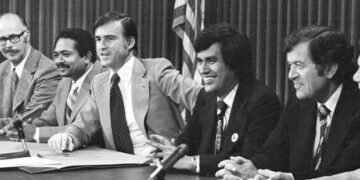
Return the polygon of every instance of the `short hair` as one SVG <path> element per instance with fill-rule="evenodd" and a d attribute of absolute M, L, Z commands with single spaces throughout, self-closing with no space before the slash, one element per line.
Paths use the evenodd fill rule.
<path fill-rule="evenodd" d="M 6 15 L 13 15 L 17 17 L 17 19 L 18 17 L 20 21 L 27 29 L 28 27 L 27 28 L 27 23 L 25 19 L 25 18 L 19 15 L 14 13 L 6 12 L 7 13 L 3 13 L 0 15 L 0 19 L 1 18 Z"/>
<path fill-rule="evenodd" d="M 123 34 L 125 38 L 129 38 L 132 37 L 135 39 L 135 43 L 133 48 L 132 49 L 136 55 L 137 53 L 138 48 L 137 43 L 137 37 L 138 37 L 136 25 L 134 21 L 133 21 L 131 17 L 124 13 L 113 12 L 109 12 L 99 17 L 94 24 L 92 29 L 94 34 L 97 28 L 110 22 L 119 21 L 120 19 L 120 22 L 123 28 Z"/>
<path fill-rule="evenodd" d="M 75 41 L 74 47 L 78 52 L 80 56 L 80 57 L 84 57 L 90 51 L 92 55 L 90 60 L 93 64 L 97 59 L 96 55 L 95 40 L 91 33 L 87 31 L 82 29 L 73 28 L 69 28 L 61 31 L 58 36 L 57 36 L 54 44 L 54 48 L 60 38 L 69 39 L 71 39 Z"/>
<path fill-rule="evenodd" d="M 198 52 L 208 49 L 211 45 L 215 43 L 219 43 L 222 56 L 226 66 L 232 71 L 234 71 L 237 76 L 240 83 L 249 83 L 253 79 L 252 64 L 252 48 L 251 43 L 247 36 L 240 34 L 227 23 L 220 23 L 209 26 L 205 28 L 198 34 L 194 44 L 195 51 Z"/>
<path fill-rule="evenodd" d="M 342 82 L 342 79 L 347 75 L 352 75 L 353 67 L 352 60 L 354 53 L 353 47 L 349 43 L 346 39 L 344 33 L 338 31 L 330 27 L 324 26 L 311 25 L 293 32 L 285 40 L 285 49 L 286 53 L 293 51 L 294 47 L 301 43 L 310 41 L 309 46 L 309 50 L 312 61 L 316 64 L 316 66 L 319 75 L 323 75 L 324 66 L 334 64 L 338 64 L 338 69 L 333 79 Z"/>

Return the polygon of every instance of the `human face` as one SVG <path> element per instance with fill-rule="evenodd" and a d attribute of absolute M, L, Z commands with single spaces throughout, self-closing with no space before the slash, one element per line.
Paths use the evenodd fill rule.
<path fill-rule="evenodd" d="M 320 76 L 317 69 L 316 70 L 316 65 L 311 58 L 309 50 L 309 42 L 304 42 L 295 46 L 293 50 L 287 53 L 287 60 L 289 65 L 289 69 L 288 78 L 293 81 L 295 90 L 296 90 L 296 95 L 298 99 L 304 99 L 309 98 L 314 99 L 320 102 L 324 102 L 331 96 L 332 92 L 330 92 L 330 80 L 327 76 L 327 71 L 324 75 Z"/>
<path fill-rule="evenodd" d="M 358 69 L 353 76 L 353 80 L 357 83 L 358 83 L 358 87 L 360 90 L 360 55 L 357 60 L 357 63 L 359 67 L 358 68 Z"/>
<path fill-rule="evenodd" d="M 128 60 L 130 53 L 130 47 L 129 43 L 123 35 L 123 29 L 120 21 L 113 21 L 98 27 L 95 31 L 95 36 L 97 52 L 98 57 L 101 61 L 102 65 L 108 67 L 113 70 L 116 71 L 121 68 L 124 63 Z"/>
<path fill-rule="evenodd" d="M 10 15 L 4 15 L 0 20 L 0 38 L 7 39 L 5 44 L 0 46 L 0 50 L 4 57 L 8 59 L 15 65 L 19 64 L 24 58 L 25 57 L 30 45 L 29 44 L 30 36 L 29 32 L 26 28 L 20 21 L 18 18 Z M 19 37 L 19 41 L 17 42 L 12 42 L 8 39 L 15 36 L 18 35 Z"/>
<path fill-rule="evenodd" d="M 234 87 L 238 82 L 235 72 L 232 71 L 228 68 L 223 60 L 219 43 L 213 43 L 208 49 L 201 51 L 197 53 L 197 59 L 198 63 L 197 65 L 197 69 L 203 80 L 205 87 L 205 92 L 214 92 L 217 96 L 221 98 L 226 96 Z"/>
<path fill-rule="evenodd" d="M 61 38 L 57 41 L 53 54 L 55 63 L 62 77 L 69 77 L 76 81 L 79 78 L 85 73 L 89 63 L 90 63 L 90 59 L 89 55 L 85 55 L 84 57 L 80 57 L 79 53 L 78 52 L 75 48 L 75 41 L 72 39 L 65 38 Z"/>

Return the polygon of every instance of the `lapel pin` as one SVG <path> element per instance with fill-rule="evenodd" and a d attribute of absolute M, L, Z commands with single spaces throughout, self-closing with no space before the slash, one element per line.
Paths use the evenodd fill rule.
<path fill-rule="evenodd" d="M 238 135 L 239 134 L 236 133 L 232 134 L 231 139 L 232 142 L 236 142 L 238 139 Z"/>

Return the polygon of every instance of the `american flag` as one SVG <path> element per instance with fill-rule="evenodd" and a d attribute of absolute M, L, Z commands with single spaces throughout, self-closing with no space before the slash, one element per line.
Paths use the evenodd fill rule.
<path fill-rule="evenodd" d="M 200 75 L 196 71 L 196 60 L 195 62 L 196 54 L 193 45 L 193 43 L 198 32 L 203 28 L 204 6 L 205 0 L 176 0 L 174 8 L 174 19 L 172 25 L 174 31 L 182 40 L 183 50 L 182 57 L 183 59 L 182 74 L 186 76 L 191 77 L 201 83 Z"/>

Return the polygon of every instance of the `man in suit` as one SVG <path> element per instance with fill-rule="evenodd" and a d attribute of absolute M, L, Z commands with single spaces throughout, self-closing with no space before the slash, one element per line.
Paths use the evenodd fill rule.
<path fill-rule="evenodd" d="M 40 117 L 35 119 L 32 124 L 26 124 L 24 130 L 26 137 L 37 142 L 47 142 L 51 136 L 64 130 L 67 126 L 73 122 L 81 107 L 84 106 L 90 95 L 90 85 L 94 76 L 103 70 L 101 63 L 97 60 L 95 46 L 95 41 L 92 35 L 87 31 L 80 29 L 65 29 L 60 32 L 55 41 L 54 50 L 54 59 L 60 73 L 60 76 L 63 77 L 59 83 L 54 100 L 50 105 L 48 109 L 42 113 Z"/>
<path fill-rule="evenodd" d="M 87 144 L 93 139 L 97 131 L 102 130 L 105 146 L 106 148 L 132 154 L 149 156 L 153 149 L 151 146 L 145 144 L 149 134 L 160 134 L 170 139 L 178 136 L 184 127 L 184 122 L 179 111 L 178 104 L 185 105 L 190 111 L 195 104 L 196 97 L 202 86 L 191 79 L 180 75 L 178 71 L 174 69 L 171 63 L 167 60 L 163 58 L 149 59 L 140 59 L 135 56 L 137 51 L 137 32 L 135 23 L 128 15 L 109 12 L 99 18 L 95 23 L 94 27 L 97 53 L 103 65 L 109 68 L 109 70 L 94 77 L 91 87 L 91 95 L 85 106 L 83 107 L 73 123 L 64 132 L 51 137 L 48 143 L 55 151 L 72 150 L 76 149 L 82 145 Z"/>
<path fill-rule="evenodd" d="M 238 157 L 220 163 L 219 166 L 225 168 L 217 172 L 218 177 L 229 178 L 236 176 L 243 178 L 253 177 L 258 173 L 257 168 L 291 173 L 286 174 L 288 178 L 305 179 L 328 175 L 356 169 L 360 166 L 360 95 L 355 83 L 351 81 L 354 66 L 351 62 L 353 55 L 353 50 L 351 46 L 346 40 L 344 34 L 328 27 L 316 26 L 309 26 L 294 32 L 287 37 L 286 44 L 287 60 L 290 68 L 288 78 L 293 81 L 296 92 L 296 98 L 291 98 L 284 113 L 277 126 L 263 147 L 262 151 L 249 160 L 242 157 Z"/>
<path fill-rule="evenodd" d="M 21 119 L 30 122 L 37 117 L 39 117 L 43 110 L 47 109 L 54 97 L 57 86 L 60 79 L 59 73 L 56 68 L 55 63 L 33 48 L 30 44 L 30 32 L 24 19 L 16 14 L 8 13 L 0 15 L 0 51 L 7 60 L 6 60 L 0 64 L 0 100 L 0 123 L 1 133 L 5 132 L 12 126 L 11 122 L 15 119 Z"/>
<path fill-rule="evenodd" d="M 195 41 L 194 46 L 197 53 L 198 71 L 201 76 L 205 86 L 205 92 L 200 93 L 193 113 L 184 131 L 177 139 L 174 146 L 159 135 L 152 135 L 149 143 L 161 151 L 157 153 L 159 157 L 165 158 L 176 148 L 175 145 L 186 144 L 189 148 L 188 154 L 177 162 L 174 167 L 178 169 L 184 169 L 199 173 L 203 175 L 213 175 L 218 168 L 216 164 L 232 155 L 240 155 L 250 158 L 258 151 L 278 121 L 281 111 L 281 105 L 275 93 L 262 83 L 255 79 L 251 70 L 252 64 L 251 46 L 250 41 L 245 35 L 241 35 L 227 24 L 216 24 L 206 28 L 199 33 Z M 225 110 L 216 106 L 221 104 L 225 106 Z"/>

